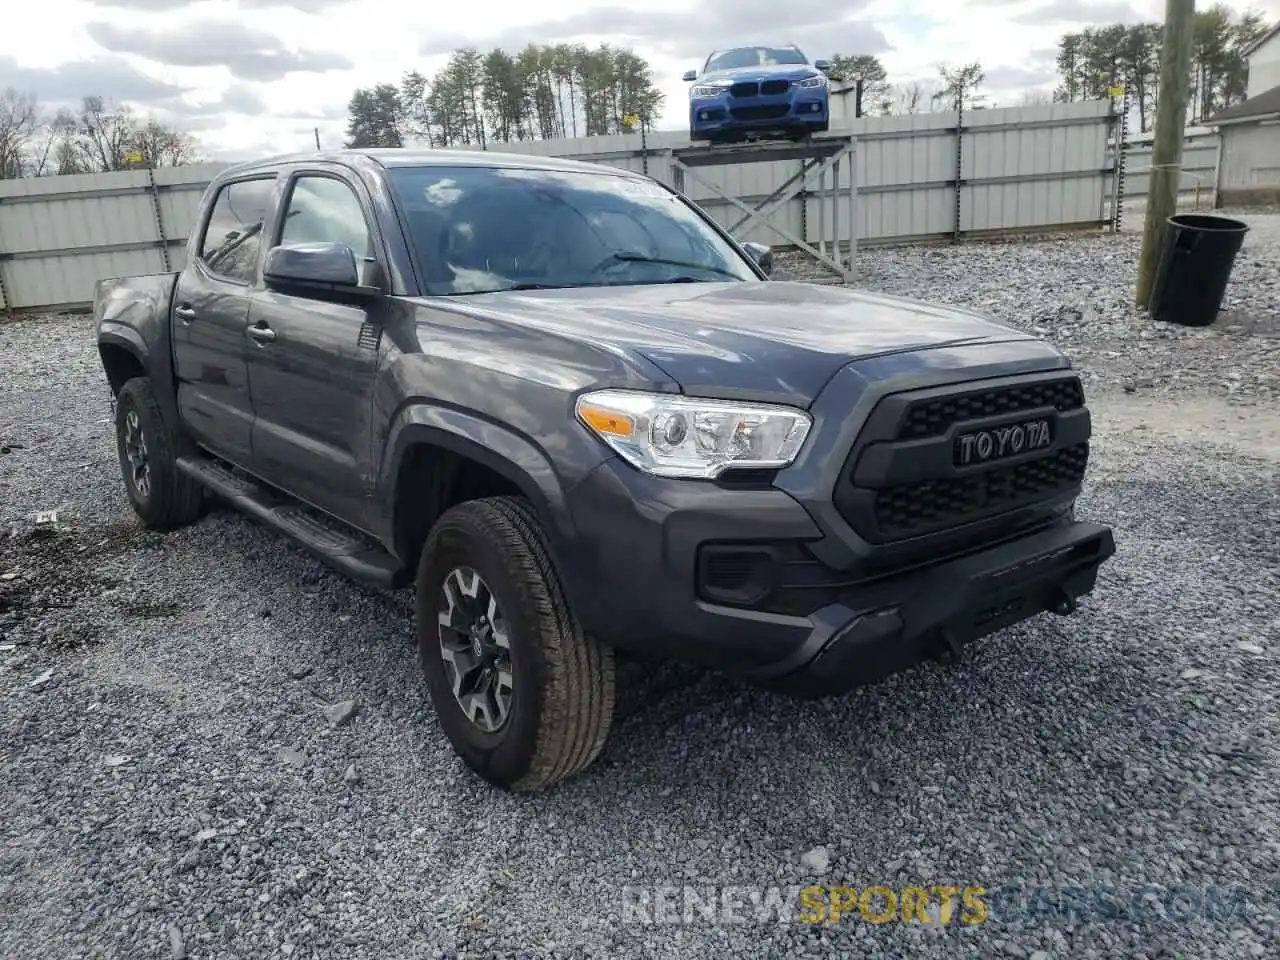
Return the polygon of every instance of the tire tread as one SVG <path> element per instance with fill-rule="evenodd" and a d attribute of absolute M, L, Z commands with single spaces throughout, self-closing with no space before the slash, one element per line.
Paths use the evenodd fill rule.
<path fill-rule="evenodd" d="M 203 507 L 204 489 L 196 480 L 184 474 L 177 468 L 176 462 L 185 445 L 183 439 L 166 421 L 148 378 L 136 376 L 123 384 L 117 396 L 116 424 L 118 436 L 123 427 L 123 420 L 130 406 L 138 410 L 147 447 L 151 476 L 151 493 L 145 506 L 139 506 L 130 495 L 130 502 L 147 527 L 160 531 L 168 531 L 187 525 L 199 517 Z M 132 483 L 125 477 L 127 488 Z"/>
<path fill-rule="evenodd" d="M 616 690 L 613 649 L 585 633 L 573 613 L 552 560 L 547 538 L 531 504 L 522 497 L 502 496 L 467 501 L 450 509 L 448 513 L 489 534 L 504 559 L 513 582 L 521 592 L 522 606 L 534 612 L 531 634 L 543 667 L 544 688 L 532 754 L 525 772 L 506 787 L 515 793 L 543 790 L 589 767 L 603 750 L 614 715 Z"/>

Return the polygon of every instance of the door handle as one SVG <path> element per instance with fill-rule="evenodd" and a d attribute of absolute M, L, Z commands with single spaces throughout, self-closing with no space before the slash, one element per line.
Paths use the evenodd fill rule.
<path fill-rule="evenodd" d="M 197 313 L 189 304 L 180 304 L 174 308 L 174 314 L 182 323 L 190 323 L 197 319 Z"/>
<path fill-rule="evenodd" d="M 275 331 L 265 326 L 251 326 L 248 331 L 250 336 L 261 343 L 265 343 L 273 341 L 277 338 Z"/>

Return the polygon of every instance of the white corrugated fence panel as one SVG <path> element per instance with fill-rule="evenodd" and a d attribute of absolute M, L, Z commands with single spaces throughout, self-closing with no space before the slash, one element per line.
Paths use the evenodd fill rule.
<path fill-rule="evenodd" d="M 0 181 L 0 263 L 10 306 L 29 307 L 88 302 L 98 278 L 163 270 L 156 216 L 145 170 L 110 174 Z M 1098 223 L 1111 190 L 1108 103 L 1089 102 L 966 111 L 961 153 L 960 230 L 997 232 Z M 856 136 L 856 164 L 840 161 L 840 186 L 846 192 L 853 176 L 858 192 L 853 214 L 859 243 L 898 243 L 946 238 L 956 230 L 956 113 L 944 112 L 888 117 L 866 117 L 841 121 L 829 137 Z M 487 145 L 494 152 L 572 158 L 648 174 L 667 183 L 675 182 L 667 151 L 691 146 L 686 131 L 658 131 L 653 133 Z M 693 167 L 684 174 L 685 192 L 727 228 L 745 220 L 744 212 L 720 194 L 724 193 L 753 209 L 802 169 L 799 159 Z M 221 163 L 155 171 L 160 215 L 172 269 L 180 269 L 204 188 Z M 816 174 L 805 183 L 806 199 L 795 197 L 776 208 L 774 223 L 816 245 L 820 217 L 829 235 L 834 211 L 842 247 L 849 241 L 849 208 L 845 192 L 835 204 L 819 201 Z M 1212 180 L 1216 139 L 1190 140 L 1183 170 Z M 752 219 L 733 230 L 738 238 L 787 247 L 789 239 Z M 1125 193 L 1143 192 L 1143 148 L 1130 152 Z"/>

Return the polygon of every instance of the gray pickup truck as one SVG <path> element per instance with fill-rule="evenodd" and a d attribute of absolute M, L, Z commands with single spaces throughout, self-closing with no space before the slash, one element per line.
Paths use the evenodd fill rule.
<path fill-rule="evenodd" d="M 1043 612 L 1071 613 L 1115 548 L 1110 527 L 1076 520 L 1074 506 L 1087 469 L 1091 423 L 1079 378 L 1054 346 L 969 311 L 837 287 L 771 280 L 769 248 L 736 242 L 688 200 L 648 177 L 597 165 L 485 152 L 365 150 L 287 156 L 224 169 L 204 192 L 181 272 L 100 281 L 93 308 L 103 369 L 113 395 L 120 464 L 128 497 L 144 524 L 160 531 L 197 521 L 207 495 L 232 504 L 367 585 L 414 588 L 421 666 L 438 721 L 467 766 L 505 790 L 543 789 L 586 767 L 600 754 L 615 711 L 615 655 L 679 658 L 802 697 L 834 695 L 935 657 L 957 658 L 967 642 Z"/>

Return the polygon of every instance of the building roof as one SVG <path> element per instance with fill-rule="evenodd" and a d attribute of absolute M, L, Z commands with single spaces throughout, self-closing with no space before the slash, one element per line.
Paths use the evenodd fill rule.
<path fill-rule="evenodd" d="M 1274 26 L 1242 51 L 1241 54 L 1245 59 L 1249 57 L 1266 43 L 1280 34 L 1280 22 L 1277 22 Z"/>
<path fill-rule="evenodd" d="M 1280 84 L 1231 107 L 1225 109 L 1204 121 L 1205 125 L 1213 126 L 1258 120 L 1274 116 L 1280 115 Z"/>

